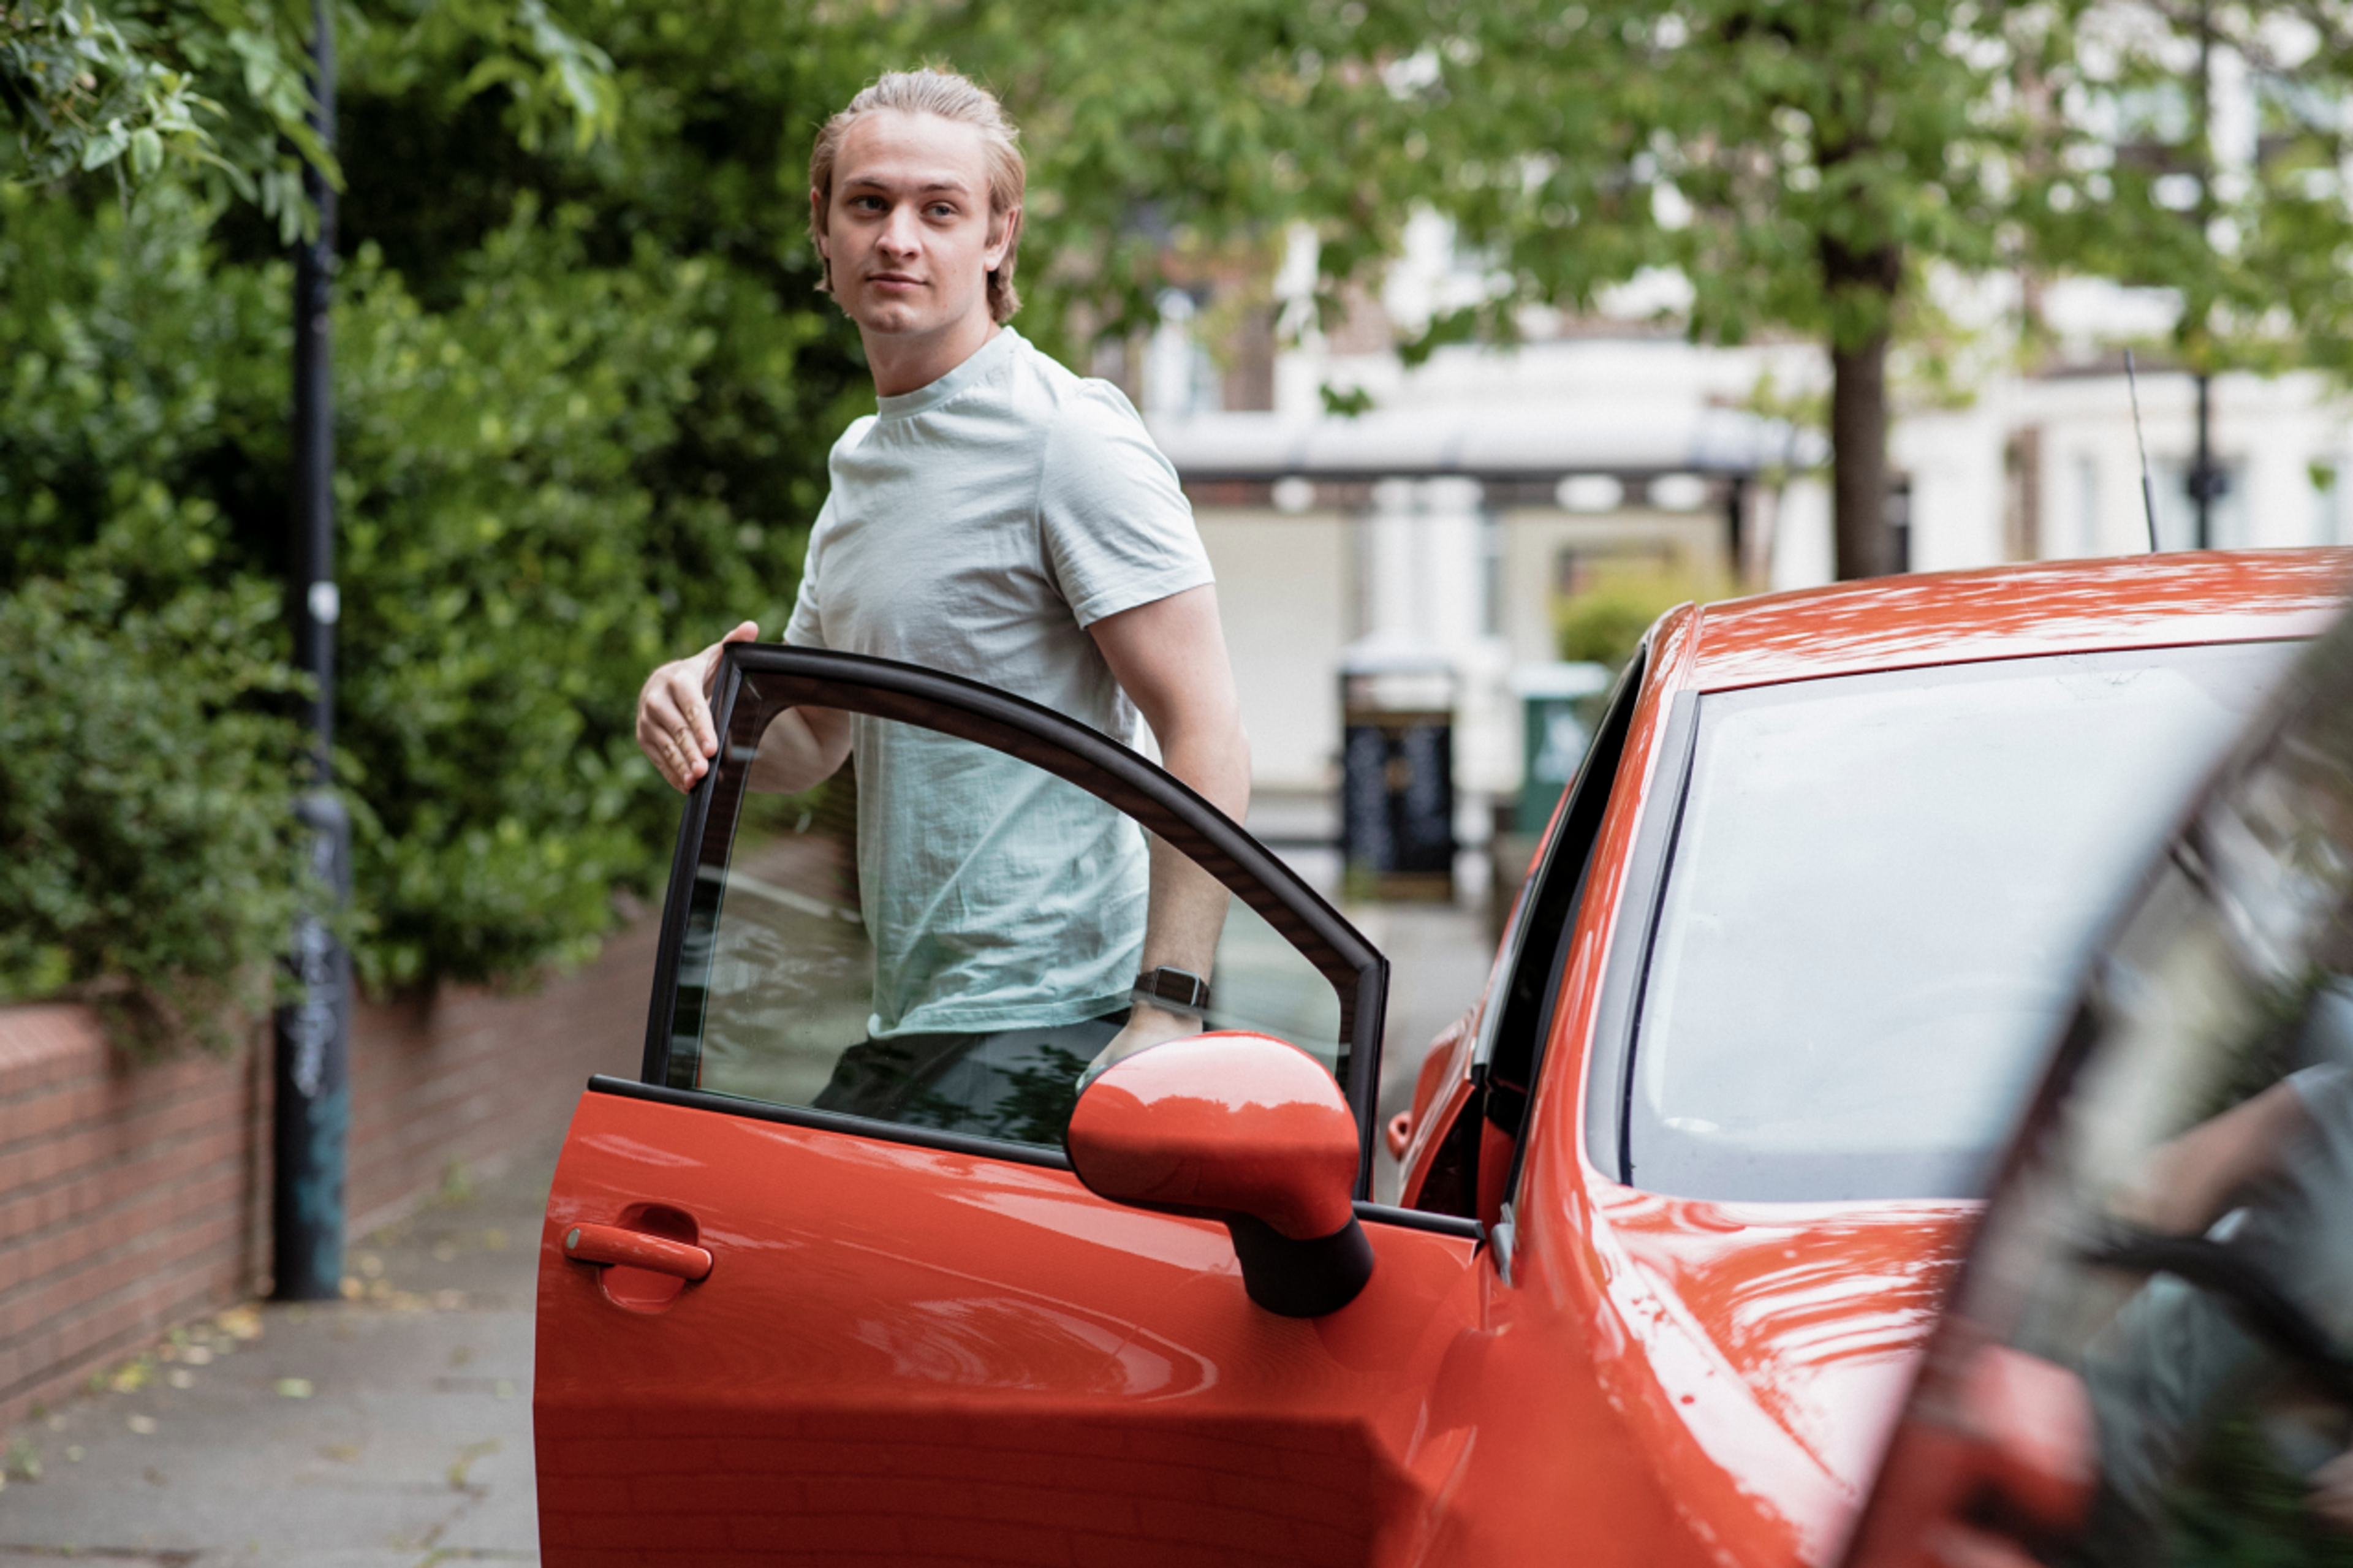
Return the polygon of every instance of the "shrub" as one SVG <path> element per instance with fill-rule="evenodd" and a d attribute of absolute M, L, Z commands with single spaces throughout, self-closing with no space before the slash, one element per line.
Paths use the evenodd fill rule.
<path fill-rule="evenodd" d="M 1620 668 L 1632 656 L 1645 633 L 1661 616 L 1684 602 L 1706 602 L 1725 596 L 1728 589 L 1714 578 L 1683 570 L 1666 562 L 1612 563 L 1599 569 L 1583 592 L 1559 601 L 1555 611 L 1555 626 L 1561 658 L 1571 661 L 1592 661 Z"/>
<path fill-rule="evenodd" d="M 124 610 L 121 583 L 110 575 L 88 573 L 69 581 L 37 578 L 0 599 L 0 998 L 77 989 L 110 1014 L 119 1037 L 154 1048 L 186 1032 L 216 1047 L 227 1044 L 237 1015 L 265 1002 L 269 957 L 284 942 L 295 912 L 302 864 L 292 815 L 301 735 L 268 704 L 292 688 L 291 673 L 263 653 L 278 606 L 255 588 L 188 590 L 157 610 Z"/>

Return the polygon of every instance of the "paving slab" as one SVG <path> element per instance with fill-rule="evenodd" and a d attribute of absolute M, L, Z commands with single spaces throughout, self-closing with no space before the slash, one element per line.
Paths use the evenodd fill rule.
<path fill-rule="evenodd" d="M 547 1142 L 350 1248 L 345 1302 L 241 1308 L 197 1324 L 115 1373 L 109 1384 L 7 1435 L 8 1482 L 0 1491 L 0 1568 L 51 1567 L 61 1560 L 194 1568 L 415 1568 L 470 1563 L 534 1565 L 538 1559 L 530 1410 L 535 1242 L 557 1146 Z"/>

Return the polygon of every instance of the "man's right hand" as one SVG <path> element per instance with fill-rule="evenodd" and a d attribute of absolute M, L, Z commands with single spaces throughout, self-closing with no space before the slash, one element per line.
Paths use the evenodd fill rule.
<path fill-rule="evenodd" d="M 668 783 L 681 791 L 691 790 L 708 769 L 718 748 L 708 700 L 722 651 L 726 645 L 757 638 L 758 624 L 745 620 L 699 653 L 656 668 L 641 689 L 638 707 L 636 734 L 639 745 Z"/>

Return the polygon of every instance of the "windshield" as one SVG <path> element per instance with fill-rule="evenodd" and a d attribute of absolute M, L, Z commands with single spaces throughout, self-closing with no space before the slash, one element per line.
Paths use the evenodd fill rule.
<path fill-rule="evenodd" d="M 1974 1196 L 2069 999 L 2073 972 L 2120 889 L 2187 805 L 2190 793 L 2287 664 L 2293 646 L 2272 643 L 2053 657 L 1821 679 L 1709 695 L 1699 701 L 1693 762 L 1638 1010 L 1626 1128 L 1630 1181 L 1647 1190 L 1694 1197 L 1786 1200 Z"/>

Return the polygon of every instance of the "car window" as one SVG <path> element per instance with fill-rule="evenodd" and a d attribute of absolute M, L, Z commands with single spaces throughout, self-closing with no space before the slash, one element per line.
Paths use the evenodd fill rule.
<path fill-rule="evenodd" d="M 2065 1006 L 2070 980 L 2120 882 L 2179 815 L 2199 780 L 2277 678 L 2292 645 L 2253 644 L 2042 658 L 1820 679 L 1702 697 L 1694 748 L 1640 1001 L 1626 1107 L 1626 1173 L 1643 1189 L 1693 1197 L 1797 1200 L 1973 1196 Z"/>
<path fill-rule="evenodd" d="M 1155 882 L 1197 889 L 1183 922 L 1208 993 L 1176 1016 L 1193 1029 L 1246 1029 L 1289 1040 L 1349 1083 L 1360 968 L 1313 939 L 1260 882 L 1229 863 L 1212 871 L 1101 793 L 1072 781 L 1070 758 L 1033 743 L 1032 757 L 905 719 L 777 700 L 778 683 L 751 676 L 736 703 L 696 858 L 658 1080 L 668 1085 L 950 1134 L 1058 1149 L 1083 1072 L 1128 1022 Z M 849 753 L 824 778 L 798 777 L 786 764 L 794 748 L 833 725 L 847 729 Z"/>
<path fill-rule="evenodd" d="M 2293 687 L 2286 728 L 2233 765 L 2105 945 L 1931 1354 L 1862 1538 L 1867 1562 L 1917 1561 L 1916 1542 L 1937 1533 L 1955 1543 L 1951 1560 L 1995 1561 L 1961 1538 L 1975 1531 L 2010 1536 L 2044 1561 L 2111 1564 L 2342 1563 L 2353 1559 L 2353 638 L 2340 632 Z"/>

